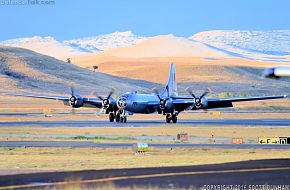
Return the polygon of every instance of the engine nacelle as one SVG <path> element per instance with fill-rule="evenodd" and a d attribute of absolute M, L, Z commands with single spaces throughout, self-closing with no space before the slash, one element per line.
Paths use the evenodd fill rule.
<path fill-rule="evenodd" d="M 172 110 L 173 108 L 173 103 L 172 99 L 168 99 L 165 103 L 165 106 L 166 110 Z"/>
<path fill-rule="evenodd" d="M 208 106 L 208 102 L 206 98 L 204 96 L 203 98 L 199 99 L 201 98 L 196 98 L 195 101 L 195 106 L 194 104 L 195 109 L 206 109 Z"/>
<path fill-rule="evenodd" d="M 166 100 L 162 99 L 160 100 L 160 104 L 158 110 L 157 108 L 158 113 L 164 113 L 162 114 L 166 113 L 171 112 L 174 108 L 173 100 L 170 98 L 168 99 L 164 99 Z"/>
<path fill-rule="evenodd" d="M 78 108 L 83 106 L 83 98 L 79 95 L 74 95 L 72 96 L 71 96 L 69 100 L 69 104 L 74 108 Z"/>
<path fill-rule="evenodd" d="M 108 98 L 104 98 L 106 99 L 103 99 L 102 104 L 103 108 L 107 109 L 108 108 L 110 107 L 110 103 L 111 103 L 109 99 Z"/>

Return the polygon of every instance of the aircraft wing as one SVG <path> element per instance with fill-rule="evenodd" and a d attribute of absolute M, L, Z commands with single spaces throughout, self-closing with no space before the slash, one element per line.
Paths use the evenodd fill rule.
<path fill-rule="evenodd" d="M 190 99 L 174 99 L 173 102 L 174 107 L 176 111 L 182 111 L 187 109 L 194 104 L 194 99 L 192 98 Z"/>
<path fill-rule="evenodd" d="M 34 98 L 47 99 L 58 100 L 63 101 L 65 105 L 69 105 L 69 101 L 70 97 L 68 96 L 51 96 L 47 95 L 33 94 L 29 94 L 11 93 L 0 93 L 0 95 L 10 96 L 14 96 L 29 97 Z M 96 108 L 94 107 L 101 108 L 102 108 L 102 100 L 101 100 L 98 98 L 83 98 L 83 107 L 89 107 Z"/>
<path fill-rule="evenodd" d="M 208 104 L 206 108 L 206 109 L 217 108 L 229 107 L 233 107 L 232 102 L 236 102 L 253 101 L 261 100 L 274 99 L 278 99 L 285 98 L 288 96 L 286 95 L 281 95 L 279 96 L 263 96 L 255 97 L 237 98 L 207 98 L 207 102 Z"/>
<path fill-rule="evenodd" d="M 185 110 L 194 104 L 194 99 L 192 98 L 177 98 L 172 100 L 173 105 L 176 111 L 181 111 Z M 156 109 L 160 104 L 159 100 L 158 102 L 154 101 L 155 102 L 149 102 L 147 103 L 148 107 L 154 109 L 154 108 Z"/>
<path fill-rule="evenodd" d="M 281 96 L 263 96 L 253 97 L 229 98 L 206 98 L 206 104 L 203 108 L 203 109 L 222 108 L 229 107 L 233 107 L 233 102 L 253 101 L 261 100 L 274 99 L 279 99 L 288 97 L 285 95 L 279 95 Z M 172 97 L 173 99 L 173 103 L 175 110 L 180 111 L 186 110 L 187 109 L 191 109 L 193 110 L 198 109 L 193 105 L 195 105 L 194 98 L 192 97 Z M 151 103 L 150 106 L 158 106 L 159 104 L 159 102 L 153 102 L 155 103 Z"/>
<path fill-rule="evenodd" d="M 11 93 L 0 93 L 0 95 L 6 95 L 17 96 L 28 97 L 37 98 L 46 99 L 61 100 L 66 100 L 68 101 L 70 97 L 66 96 L 50 96 L 46 95 L 32 94 L 27 94 Z"/>

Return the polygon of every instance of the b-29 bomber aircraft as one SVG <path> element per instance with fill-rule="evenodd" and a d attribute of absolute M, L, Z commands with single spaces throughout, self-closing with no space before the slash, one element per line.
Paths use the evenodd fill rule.
<path fill-rule="evenodd" d="M 75 93 L 73 88 L 71 88 L 71 96 L 54 96 L 31 94 L 3 93 L 1 95 L 8 95 L 29 97 L 46 99 L 61 100 L 64 104 L 73 107 L 71 108 L 89 107 L 102 109 L 103 113 L 109 114 L 109 122 L 127 122 L 127 118 L 128 114 L 149 114 L 157 112 L 166 116 L 166 122 L 169 123 L 171 122 L 176 123 L 178 114 L 183 111 L 190 110 L 221 108 L 233 107 L 233 102 L 251 101 L 271 99 L 276 99 L 285 98 L 287 95 L 271 96 L 248 97 L 234 98 L 209 98 L 205 96 L 209 93 L 209 90 L 205 91 L 201 96 L 196 96 L 189 87 L 187 91 L 191 96 L 178 96 L 176 77 L 176 72 L 174 64 L 171 63 L 168 81 L 163 91 L 160 94 L 155 88 L 154 93 L 148 94 L 142 94 L 134 92 L 127 92 L 121 95 L 116 100 L 111 96 L 114 92 L 113 88 L 106 97 L 99 96 L 96 94 L 97 98 L 87 98 Z"/>

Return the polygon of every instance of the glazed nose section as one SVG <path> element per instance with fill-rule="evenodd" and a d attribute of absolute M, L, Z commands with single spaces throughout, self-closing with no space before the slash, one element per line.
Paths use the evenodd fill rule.
<path fill-rule="evenodd" d="M 124 109 L 127 105 L 128 101 L 127 103 L 127 98 L 123 96 L 122 96 L 118 98 L 117 101 L 117 105 L 119 109 Z"/>

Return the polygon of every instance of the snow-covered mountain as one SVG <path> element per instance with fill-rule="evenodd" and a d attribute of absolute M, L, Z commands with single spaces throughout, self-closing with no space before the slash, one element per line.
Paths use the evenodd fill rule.
<path fill-rule="evenodd" d="M 138 36 L 132 33 L 132 31 L 127 31 L 125 32 L 116 32 L 109 34 L 71 40 L 62 41 L 58 41 L 52 37 L 48 36 L 49 37 L 44 37 L 36 36 L 29 38 L 20 38 L 8 40 L 0 42 L 0 45 L 19 47 L 28 49 L 44 54 L 52 56 L 58 58 L 62 59 L 68 57 L 74 56 L 85 55 L 91 53 L 97 53 L 103 51 L 120 47 L 124 47 L 128 46 L 133 45 L 145 39 L 144 37 Z"/>
<path fill-rule="evenodd" d="M 124 32 L 115 32 L 110 34 L 102 35 L 91 37 L 77 39 L 64 41 L 64 44 L 71 45 L 69 46 L 76 47 L 86 49 L 93 52 L 97 52 L 101 50 L 107 50 L 115 48 L 128 46 L 133 45 L 140 42 L 145 39 L 145 37 L 139 36 L 136 35 L 131 32 L 133 31 L 128 31 Z"/>
<path fill-rule="evenodd" d="M 288 62 L 289 60 L 285 59 L 290 55 L 290 30 L 259 31 L 232 31 L 230 30 L 226 31 L 220 30 L 215 31 L 211 31 L 201 32 L 194 35 L 189 38 L 192 39 L 229 53 L 237 57 L 240 57 L 254 59 L 268 61 L 284 61 Z"/>
<path fill-rule="evenodd" d="M 226 53 L 215 49 L 194 40 L 189 39 L 182 37 L 177 37 L 171 34 L 168 35 L 161 35 L 145 39 L 137 44 L 125 47 L 108 50 L 101 53 L 100 52 L 100 56 L 102 56 L 132 58 L 158 57 L 193 57 L 214 58 L 227 58 L 231 56 Z"/>
<path fill-rule="evenodd" d="M 19 38 L 0 42 L 0 45 L 19 47 L 32 50 L 40 53 L 55 57 L 62 59 L 68 58 L 68 57 L 72 56 L 85 55 L 92 52 L 85 50 L 87 49 L 82 49 L 78 47 L 73 47 L 65 44 L 56 40 L 52 37 L 49 36 L 47 37 L 33 36 L 35 37 L 27 38 Z"/>
<path fill-rule="evenodd" d="M 42 37 L 36 36 L 29 38 L 23 38 L 8 40 L 0 42 L 0 45 L 12 46 L 26 48 L 44 54 L 63 59 L 76 56 L 92 54 L 92 53 L 111 54 L 123 57 L 136 57 L 144 56 L 146 57 L 167 56 L 171 57 L 176 56 L 195 56 L 213 58 L 230 57 L 234 57 L 266 61 L 285 62 L 290 62 L 290 30 L 258 31 L 219 30 L 215 31 L 207 31 L 198 33 L 188 38 L 184 37 L 177 37 L 173 35 L 163 35 L 152 37 L 144 37 L 136 35 L 131 31 L 121 32 L 116 32 L 109 34 L 64 41 L 58 41 L 52 37 Z"/>

